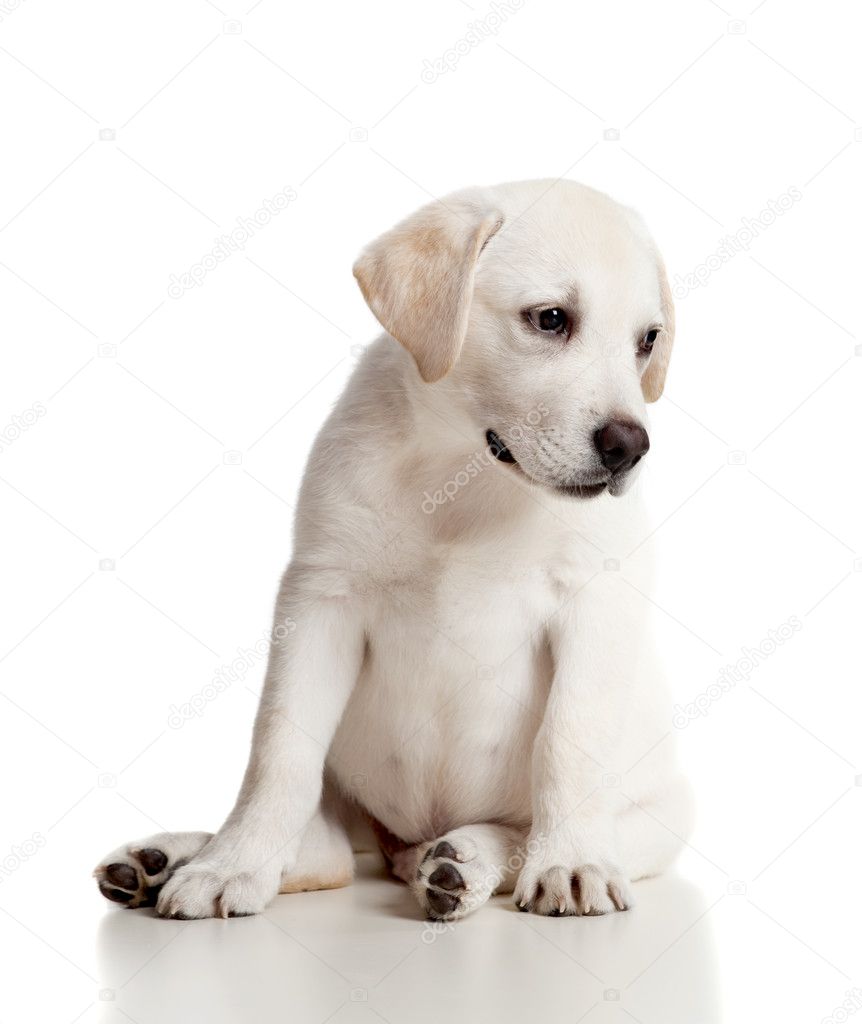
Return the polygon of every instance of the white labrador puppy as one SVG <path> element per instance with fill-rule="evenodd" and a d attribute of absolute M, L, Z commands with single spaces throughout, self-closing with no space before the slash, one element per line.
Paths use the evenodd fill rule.
<path fill-rule="evenodd" d="M 427 915 L 451 920 L 475 909 L 495 891 L 512 891 L 519 908 L 545 915 L 600 914 L 631 906 L 630 881 L 662 871 L 689 830 L 689 799 L 672 761 L 669 706 L 650 642 L 642 558 L 624 560 L 650 532 L 633 482 L 649 446 L 645 405 L 661 395 L 673 339 L 674 313 L 661 259 L 639 216 L 600 193 L 576 183 L 543 181 L 466 190 L 423 208 L 369 246 L 353 268 L 365 298 L 387 332 L 369 348 L 313 447 L 300 496 L 294 555 L 277 596 L 274 639 L 248 767 L 236 806 L 218 833 L 167 833 L 123 846 L 103 860 L 95 873 L 106 898 L 182 919 L 259 913 L 277 893 L 342 886 L 352 879 L 351 820 L 371 821 L 394 873 L 408 882 Z"/>

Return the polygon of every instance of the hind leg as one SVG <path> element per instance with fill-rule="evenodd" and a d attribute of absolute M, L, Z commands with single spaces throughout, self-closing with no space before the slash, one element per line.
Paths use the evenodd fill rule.
<path fill-rule="evenodd" d="M 520 849 L 525 840 L 525 834 L 516 828 L 494 824 L 475 824 L 455 829 L 429 843 L 418 844 L 394 855 L 392 868 L 395 875 L 407 882 L 427 916 L 436 919 L 457 920 L 481 907 L 495 892 L 511 892 L 523 859 Z"/>
<path fill-rule="evenodd" d="M 154 906 L 159 892 L 176 869 L 183 866 L 200 852 L 213 835 L 207 832 L 159 833 L 141 840 L 123 845 L 101 860 L 94 872 L 101 893 L 108 899 L 131 908 Z"/>
<path fill-rule="evenodd" d="M 354 866 L 353 850 L 348 833 L 337 814 L 330 812 L 324 808 L 318 810 L 305 830 L 295 862 L 282 875 L 279 893 L 291 893 L 344 887 L 352 883 Z"/>
<path fill-rule="evenodd" d="M 659 875 L 670 865 L 685 844 L 692 829 L 694 815 L 693 798 L 688 782 L 681 777 L 674 777 L 659 793 L 630 805 L 617 818 L 617 834 L 620 861 L 631 881 Z"/>

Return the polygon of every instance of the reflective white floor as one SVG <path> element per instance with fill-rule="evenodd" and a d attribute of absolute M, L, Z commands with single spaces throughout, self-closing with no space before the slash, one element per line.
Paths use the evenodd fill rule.
<path fill-rule="evenodd" d="M 150 911 L 105 910 L 97 935 L 99 978 L 109 992 L 80 1019 L 107 1024 L 187 1021 L 191 1017 L 214 1022 L 299 1020 L 311 1024 L 360 1021 L 523 1020 L 540 1010 L 543 1021 L 622 1021 L 703 1022 L 721 1020 L 711 929 L 696 923 L 708 906 L 697 888 L 676 877 L 641 884 L 637 910 L 603 919 L 545 919 L 517 913 L 508 897 L 501 897 L 471 919 L 449 928 L 423 922 L 407 889 L 383 878 L 371 856 L 364 856 L 357 885 L 345 890 L 280 897 L 263 917 L 229 921 L 177 922 L 157 920 Z"/>
<path fill-rule="evenodd" d="M 698 847 L 688 847 L 671 875 L 635 884 L 636 908 L 604 918 L 546 919 L 516 912 L 508 896 L 498 897 L 471 918 L 447 928 L 424 921 L 407 888 L 386 878 L 375 856 L 361 855 L 355 884 L 342 890 L 279 896 L 262 917 L 181 922 L 158 919 L 151 910 L 130 911 L 105 902 L 96 892 L 79 832 L 59 825 L 33 857 L 18 864 L 14 878 L 0 873 L 0 942 L 4 965 L 0 1021 L 75 1024 L 164 1024 L 298 1021 L 307 1024 L 378 1022 L 401 1024 L 477 1021 L 608 1024 L 830 1023 L 862 1005 L 854 982 L 862 977 L 855 911 L 861 894 L 854 870 L 857 853 L 839 840 L 857 813 L 855 789 L 755 881 L 733 880 Z M 818 876 L 813 867 L 829 858 L 834 874 Z M 831 878 L 844 878 L 840 892 L 829 885 Z"/>
<path fill-rule="evenodd" d="M 103 903 L 94 891 L 72 893 L 79 916 L 31 931 L 8 918 L 0 922 L 18 966 L 3 985 L 8 1020 L 71 1021 L 96 1024 L 171 1024 L 195 1019 L 218 1024 L 294 1020 L 309 1024 L 386 1021 L 391 1024 L 472 1020 L 521 1021 L 539 1012 L 543 1021 L 693 1023 L 723 1020 L 715 946 L 706 895 L 678 875 L 637 885 L 638 906 L 632 911 L 600 919 L 544 919 L 516 912 L 509 897 L 500 897 L 470 919 L 448 928 L 424 921 L 406 888 L 385 878 L 374 857 L 362 855 L 356 884 L 343 890 L 279 897 L 264 915 L 244 920 L 179 922 L 157 919 L 151 910 L 130 911 Z"/>

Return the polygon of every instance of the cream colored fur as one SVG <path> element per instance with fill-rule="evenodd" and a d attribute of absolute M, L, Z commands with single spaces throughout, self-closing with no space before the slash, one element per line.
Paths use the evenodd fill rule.
<path fill-rule="evenodd" d="M 476 908 L 494 891 L 512 891 L 519 906 L 540 913 L 604 913 L 631 905 L 630 881 L 664 869 L 687 833 L 689 802 L 673 763 L 668 700 L 653 647 L 645 596 L 650 587 L 646 548 L 630 563 L 624 559 L 650 532 L 635 479 L 641 466 L 610 480 L 597 457 L 593 435 L 612 416 L 647 425 L 646 404 L 661 395 L 673 337 L 673 310 L 660 258 L 639 216 L 600 193 L 564 181 L 519 183 L 459 193 L 418 212 L 366 249 L 354 268 L 363 293 L 387 332 L 370 346 L 313 447 L 300 494 L 293 558 L 282 581 L 274 615 L 295 621 L 296 629 L 272 650 L 248 768 L 235 808 L 218 833 L 149 838 L 190 858 L 184 866 L 167 865 L 154 896 L 160 913 L 191 918 L 260 912 L 279 891 L 345 884 L 352 872 L 348 818 L 369 815 L 407 845 L 393 858 L 426 912 L 455 918 Z M 571 310 L 576 329 L 568 340 L 537 332 L 524 311 L 561 306 Z M 131 864 L 140 875 L 140 844 L 129 844 L 102 860 L 96 874 L 110 893 L 110 865 Z M 504 464 L 490 456 L 484 435 L 489 428 L 501 437 L 518 464 Z M 600 495 L 584 501 L 563 491 L 600 480 L 608 484 Z M 650 324 L 661 327 L 651 358 L 638 353 L 638 342 Z M 456 878 L 462 883 L 430 899 L 434 878 Z"/>

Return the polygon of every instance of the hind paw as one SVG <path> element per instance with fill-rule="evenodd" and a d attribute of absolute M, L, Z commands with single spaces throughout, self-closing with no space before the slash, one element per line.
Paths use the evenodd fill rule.
<path fill-rule="evenodd" d="M 100 891 L 106 899 L 132 909 L 154 906 L 162 887 L 177 869 L 185 864 L 202 850 L 211 837 L 211 833 L 199 832 L 164 833 L 122 846 L 103 859 L 93 872 Z"/>
<path fill-rule="evenodd" d="M 418 867 L 413 889 L 428 917 L 437 920 L 457 920 L 472 912 L 486 902 L 500 882 L 500 875 L 479 856 L 475 846 L 466 835 L 459 836 L 456 831 L 430 843 Z"/>

